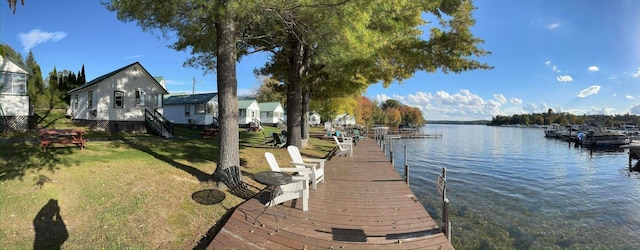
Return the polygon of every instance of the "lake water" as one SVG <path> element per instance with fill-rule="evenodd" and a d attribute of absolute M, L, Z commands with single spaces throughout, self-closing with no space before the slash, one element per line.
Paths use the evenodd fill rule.
<path fill-rule="evenodd" d="M 400 174 L 404 174 L 404 145 L 407 149 L 411 188 L 436 221 L 440 221 L 442 202 L 436 188 L 437 176 L 445 166 L 447 170 L 447 195 L 450 201 L 453 245 L 458 249 L 481 248 L 594 248 L 637 249 L 640 245 L 640 175 L 636 172 L 628 172 L 628 151 L 590 151 L 559 140 L 545 138 L 542 129 L 530 128 L 496 127 L 469 125 L 428 125 L 422 128 L 423 133 L 442 133 L 442 138 L 394 140 L 393 145 L 395 167 Z"/>

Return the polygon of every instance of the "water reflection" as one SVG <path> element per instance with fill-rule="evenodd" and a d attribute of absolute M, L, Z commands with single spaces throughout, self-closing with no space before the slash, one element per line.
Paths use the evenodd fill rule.
<path fill-rule="evenodd" d="M 60 249 L 62 245 L 68 238 L 68 232 L 60 213 L 60 208 L 56 199 L 50 199 L 47 204 L 42 207 L 33 220 L 33 224 L 35 232 L 34 249 Z"/>
<path fill-rule="evenodd" d="M 451 203 L 452 239 L 455 247 L 460 249 L 487 248 L 525 249 L 530 248 L 634 248 L 640 240 L 637 231 L 640 227 L 640 201 L 636 197 L 640 196 L 640 173 L 627 171 L 629 162 L 627 150 L 620 148 L 596 148 L 592 150 L 562 141 L 545 138 L 541 129 L 503 128 L 480 126 L 427 125 L 424 129 L 424 133 L 433 133 L 435 129 L 444 136 L 439 140 L 400 140 L 393 145 L 401 153 L 403 146 L 407 146 L 408 161 L 411 171 L 411 187 L 432 217 L 439 221 L 441 202 L 436 194 L 435 177 L 443 167 L 447 167 L 448 193 Z M 403 154 L 394 152 L 395 163 L 404 162 Z M 396 169 L 402 173 L 404 165 L 396 163 Z"/>

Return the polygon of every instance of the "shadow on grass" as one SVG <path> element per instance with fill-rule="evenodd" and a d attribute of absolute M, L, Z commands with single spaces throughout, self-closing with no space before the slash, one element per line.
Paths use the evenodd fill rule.
<path fill-rule="evenodd" d="M 35 233 L 35 237 L 33 247 L 35 249 L 60 249 L 63 243 L 68 239 L 69 235 L 65 224 L 60 214 L 60 208 L 56 199 L 50 199 L 48 203 L 38 212 L 33 221 L 33 226 Z"/>
<path fill-rule="evenodd" d="M 213 176 L 194 167 L 177 162 L 176 159 L 185 159 L 194 162 L 203 162 L 212 160 L 215 162 L 214 158 L 203 158 L 203 156 L 207 154 L 200 151 L 208 149 L 195 144 L 179 143 L 163 143 L 164 139 L 133 140 L 125 138 L 120 138 L 123 142 L 132 148 L 139 150 L 148 154 L 159 160 L 167 163 L 176 168 L 186 172 L 197 178 L 200 182 L 211 181 Z M 209 155 L 212 156 L 216 154 L 212 147 L 208 147 L 211 151 Z M 162 151 L 166 153 L 164 154 L 158 153 Z"/>
<path fill-rule="evenodd" d="M 76 146 L 60 147 L 49 147 L 46 153 L 40 149 L 38 143 L 22 142 L 10 143 L 4 142 L 0 144 L 0 174 L 0 181 L 11 180 L 16 178 L 22 180 L 26 173 L 33 170 L 37 171 L 42 170 L 47 170 L 53 173 L 62 166 L 66 166 L 79 165 L 79 161 L 70 159 L 68 156 L 75 153 L 80 153 L 80 151 Z"/>

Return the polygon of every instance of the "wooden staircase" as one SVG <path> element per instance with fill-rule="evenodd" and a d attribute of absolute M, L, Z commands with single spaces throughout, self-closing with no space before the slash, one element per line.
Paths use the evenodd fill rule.
<path fill-rule="evenodd" d="M 174 138 L 173 131 L 173 124 L 167 120 L 158 112 L 154 110 L 153 112 L 147 109 L 145 111 L 145 122 L 150 129 L 156 134 L 165 138 Z"/>

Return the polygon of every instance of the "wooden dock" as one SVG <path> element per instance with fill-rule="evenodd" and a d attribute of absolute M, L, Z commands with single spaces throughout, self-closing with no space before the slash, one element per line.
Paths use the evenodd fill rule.
<path fill-rule="evenodd" d="M 265 195 L 247 200 L 237 208 L 210 244 L 208 249 L 355 249 L 369 248 L 390 249 L 454 249 L 437 225 L 393 167 L 373 139 L 367 139 L 359 142 L 355 148 L 353 157 L 339 157 L 333 158 L 325 163 L 325 182 L 318 185 L 318 190 L 310 190 L 309 211 L 303 212 L 301 202 L 287 202 L 276 206 L 277 224 L 271 207 L 263 215 Z M 278 159 L 281 166 L 287 166 L 283 159 Z"/>

